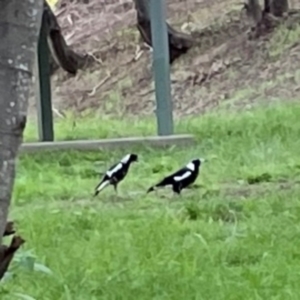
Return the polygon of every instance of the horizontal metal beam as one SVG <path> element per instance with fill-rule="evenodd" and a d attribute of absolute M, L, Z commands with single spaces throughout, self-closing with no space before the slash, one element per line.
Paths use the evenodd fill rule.
<path fill-rule="evenodd" d="M 20 148 L 20 153 L 31 153 L 45 151 L 52 151 L 73 150 L 90 151 L 94 150 L 124 148 L 141 145 L 153 147 L 162 147 L 176 145 L 185 145 L 183 146 L 194 144 L 195 141 L 193 135 L 172 135 L 168 136 L 139 137 L 118 138 L 116 139 L 90 140 L 83 140 L 65 141 L 45 142 L 41 142 L 23 143 Z"/>

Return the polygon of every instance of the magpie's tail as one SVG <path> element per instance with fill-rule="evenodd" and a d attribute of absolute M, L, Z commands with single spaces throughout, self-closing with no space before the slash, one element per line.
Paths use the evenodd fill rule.
<path fill-rule="evenodd" d="M 147 192 L 147 194 L 153 191 L 157 188 L 165 186 L 171 183 L 169 183 L 169 178 L 164 178 L 164 179 L 155 185 L 149 188 Z"/>
<path fill-rule="evenodd" d="M 155 190 L 155 186 L 150 187 L 147 191 L 147 194 Z"/>
<path fill-rule="evenodd" d="M 108 185 L 111 183 L 107 180 L 106 181 L 100 182 L 95 189 L 94 197 L 98 195 L 100 192 L 102 190 Z"/>

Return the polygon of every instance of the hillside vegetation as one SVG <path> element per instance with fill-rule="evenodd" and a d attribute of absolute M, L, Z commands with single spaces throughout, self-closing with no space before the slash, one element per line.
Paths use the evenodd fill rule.
<path fill-rule="evenodd" d="M 254 40 L 248 38 L 249 21 L 240 5 L 232 0 L 221 1 L 217 0 L 200 2 L 191 0 L 183 1 L 173 0 L 168 2 L 168 21 L 176 28 L 185 32 L 191 32 L 196 42 L 196 46 L 174 63 L 171 69 L 172 89 L 175 116 L 197 115 L 221 108 L 242 109 L 279 100 L 292 101 L 297 99 L 298 90 L 299 48 L 298 42 L 300 34 L 298 13 L 293 14 L 272 32 Z M 155 106 L 154 91 L 151 72 L 151 53 L 139 41 L 139 34 L 135 26 L 135 12 L 131 0 L 109 2 L 91 1 L 87 4 L 73 2 L 66 7 L 57 5 L 56 14 L 67 41 L 79 53 L 91 53 L 94 57 L 94 63 L 84 70 L 79 72 L 76 77 L 71 77 L 60 69 L 52 78 L 53 96 L 54 107 L 64 112 L 71 109 L 77 113 L 77 118 L 84 111 L 97 111 L 99 115 L 119 116 L 145 115 L 152 116 Z M 297 9 L 299 5 L 298 0 L 291 3 L 293 9 Z"/>

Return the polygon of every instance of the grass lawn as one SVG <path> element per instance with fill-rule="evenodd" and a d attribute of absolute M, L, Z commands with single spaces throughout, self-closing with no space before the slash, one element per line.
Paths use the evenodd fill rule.
<path fill-rule="evenodd" d="M 120 151 L 106 152 L 67 152 L 24 155 L 19 158 L 18 169 L 10 218 L 15 220 L 17 228 L 27 242 L 19 252 L 4 283 L 0 287 L 0 299 L 50 300 L 139 299 L 143 300 L 178 299 L 214 299 L 218 300 L 249 299 L 299 299 L 300 291 L 299 279 L 300 267 L 300 200 L 300 106 L 296 104 L 286 104 L 240 113 L 216 113 L 191 119 L 186 119 L 177 124 L 176 132 L 195 133 L 198 145 L 186 149 L 174 147 L 162 150 L 147 148 L 127 149 L 140 154 L 140 162 L 132 166 L 127 178 L 120 184 L 118 197 L 114 193 L 113 188 L 107 188 L 96 198 L 91 197 L 99 176 L 96 171 L 102 172 L 125 153 Z M 98 138 L 110 136 L 110 126 L 113 125 L 115 136 L 126 135 L 153 134 L 155 126 L 151 121 L 112 121 L 96 118 L 89 120 L 83 119 L 70 131 L 68 121 L 61 121 L 56 128 L 59 138 Z M 144 194 L 148 187 L 166 174 L 185 164 L 193 157 L 203 157 L 208 159 L 203 166 L 195 187 L 184 191 L 181 197 L 173 198 L 171 190 L 166 189 L 149 195 Z M 29 125 L 26 132 L 26 140 L 33 140 L 34 125 Z"/>

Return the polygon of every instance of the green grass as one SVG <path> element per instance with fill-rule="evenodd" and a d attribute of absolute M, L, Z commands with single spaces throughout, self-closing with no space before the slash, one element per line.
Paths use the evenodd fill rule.
<path fill-rule="evenodd" d="M 67 140 L 90 139 L 96 139 L 115 138 L 127 136 L 136 136 L 141 135 L 145 136 L 150 135 L 156 135 L 156 129 L 154 119 L 147 118 L 147 121 L 142 121 L 137 118 L 132 118 L 130 121 L 122 119 L 112 119 L 111 117 L 100 115 L 94 116 L 96 115 L 85 114 L 78 118 L 68 113 L 65 118 L 60 118 L 56 119 L 54 124 L 55 140 Z M 27 125 L 24 138 L 26 142 L 38 141 L 38 129 L 36 120 L 30 120 Z M 124 125 L 126 126 L 126 130 L 124 129 Z"/>
<path fill-rule="evenodd" d="M 298 281 L 300 269 L 299 241 L 300 223 L 300 204 L 299 200 L 300 184 L 300 121 L 300 105 L 287 104 L 240 113 L 217 113 L 181 121 L 176 126 L 178 132 L 195 133 L 197 140 L 197 146 L 182 148 L 174 147 L 162 150 L 140 147 L 127 150 L 137 152 L 140 156 L 140 162 L 132 166 L 128 176 L 120 185 L 119 196 L 115 196 L 112 188 L 107 188 L 96 198 L 91 197 L 99 176 L 96 171 L 102 172 L 113 162 L 125 154 L 119 150 L 111 152 L 72 152 L 24 155 L 19 158 L 17 176 L 10 217 L 16 221 L 18 230 L 27 242 L 16 258 L 10 270 L 10 275 L 0 288 L 1 299 L 83 300 L 104 299 L 260 299 L 297 299 L 300 292 Z M 113 135 L 109 131 L 110 125 L 115 125 L 115 132 L 121 136 L 127 128 L 126 135 L 154 133 L 154 125 L 148 120 L 131 122 L 106 120 L 105 124 L 96 118 L 89 120 L 83 118 L 72 132 L 68 131 L 68 121 L 60 121 L 58 134 L 61 139 L 78 137 L 99 138 Z M 149 196 L 145 194 L 146 189 L 164 175 L 198 156 L 207 158 L 195 187 L 184 191 L 181 197 L 173 198 L 170 189 L 162 190 Z M 27 136 L 33 137 L 30 127 Z"/>

